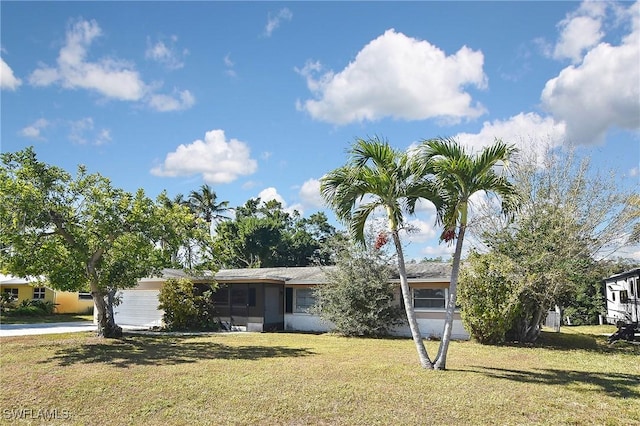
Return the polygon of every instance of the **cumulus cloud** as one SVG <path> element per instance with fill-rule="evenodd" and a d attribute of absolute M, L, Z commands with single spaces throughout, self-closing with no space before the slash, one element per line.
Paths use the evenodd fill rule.
<path fill-rule="evenodd" d="M 282 196 L 280 195 L 275 187 L 268 187 L 259 192 L 257 198 L 260 198 L 261 202 L 264 203 L 274 200 L 280 203 L 284 211 L 290 214 L 292 214 L 297 211 L 300 215 L 304 215 L 304 209 L 302 205 L 298 203 L 290 206 L 288 204 Z"/>
<path fill-rule="evenodd" d="M 584 2 L 577 10 L 567 15 L 567 17 L 558 24 L 560 35 L 551 55 L 556 59 L 571 59 L 575 64 L 581 60 L 584 52 L 598 44 L 604 36 L 604 32 L 601 29 L 606 10 L 606 3 L 602 2 Z"/>
<path fill-rule="evenodd" d="M 287 8 L 283 8 L 273 15 L 270 11 L 268 17 L 267 23 L 265 27 L 264 33 L 266 37 L 270 37 L 274 31 L 278 28 L 283 21 L 291 21 L 293 15 L 291 11 Z"/>
<path fill-rule="evenodd" d="M 45 140 L 41 132 L 45 129 L 51 124 L 48 120 L 42 118 L 37 120 L 33 123 L 31 125 L 27 126 L 20 131 L 20 135 L 27 138 L 37 140 Z"/>
<path fill-rule="evenodd" d="M 378 120 L 385 117 L 408 120 L 419 120 L 435 118 L 455 123 L 463 118 L 475 118 L 485 113 L 485 108 L 478 103 L 474 103 L 470 94 L 465 89 L 466 85 L 482 89 L 487 86 L 487 78 L 483 71 L 484 55 L 465 46 L 449 57 L 442 50 L 426 41 L 415 39 L 390 29 L 364 47 L 344 70 L 336 74 L 330 71 L 323 74 L 320 62 L 309 62 L 301 69 L 295 70 L 306 79 L 309 89 L 316 98 L 298 102 L 298 109 L 306 111 L 315 119 L 336 124 Z"/>
<path fill-rule="evenodd" d="M 246 143 L 235 139 L 227 140 L 223 130 L 218 129 L 206 132 L 204 140 L 196 140 L 189 144 L 182 144 L 173 152 L 168 153 L 163 163 L 151 169 L 151 173 L 157 176 L 166 176 L 170 177 L 183 176 L 189 176 L 201 173 L 206 183 L 212 184 L 229 183 L 244 175 L 252 175 L 257 169 L 257 161 L 251 158 L 250 149 Z"/>
<path fill-rule="evenodd" d="M 170 37 L 166 44 L 164 40 L 159 40 L 154 43 L 148 37 L 147 42 L 147 48 L 145 52 L 145 56 L 146 58 L 160 63 L 168 69 L 173 70 L 183 68 L 184 66 L 183 58 L 188 54 L 188 50 L 185 49 L 181 51 L 176 47 L 176 44 L 178 39 L 175 35 Z"/>
<path fill-rule="evenodd" d="M 637 41 L 640 37 L 640 5 L 637 1 L 626 9 L 616 11 L 618 20 L 630 23 L 631 31 L 623 37 L 621 43 L 617 45 L 601 42 L 589 50 L 579 64 L 569 66 L 562 70 L 559 75 L 546 83 L 541 95 L 542 104 L 557 120 L 566 122 L 567 141 L 576 144 L 597 144 L 603 141 L 608 130 L 614 127 L 631 130 L 640 129 L 640 68 L 640 45 Z"/>
<path fill-rule="evenodd" d="M 551 117 L 543 117 L 535 113 L 521 113 L 504 120 L 495 120 L 491 122 L 484 122 L 481 131 L 475 134 L 467 133 L 459 133 L 454 138 L 474 152 L 492 144 L 495 139 L 501 139 L 507 143 L 515 144 L 524 154 L 539 157 L 548 149 L 563 145 L 566 135 L 565 123 L 557 122 Z"/>
<path fill-rule="evenodd" d="M 95 39 L 102 35 L 102 31 L 95 20 L 88 21 L 80 20 L 73 23 L 67 30 L 65 43 L 59 52 L 57 60 L 57 67 L 50 67 L 43 65 L 32 73 L 29 78 L 30 83 L 36 86 L 48 86 L 56 82 L 69 89 L 81 88 L 95 91 L 109 98 L 121 100 L 133 101 L 141 99 L 145 93 L 146 88 L 137 71 L 129 64 L 123 61 L 111 58 L 104 58 L 97 62 L 87 62 L 87 53 L 88 49 Z"/>
<path fill-rule="evenodd" d="M 195 98 L 188 90 L 180 91 L 176 90 L 170 95 L 154 93 L 155 89 L 145 83 L 132 63 L 116 58 L 105 57 L 93 62 L 87 59 L 89 50 L 93 42 L 104 33 L 96 21 L 76 20 L 67 29 L 65 42 L 58 55 L 56 66 L 41 65 L 28 76 L 30 84 L 41 87 L 56 84 L 68 89 L 84 89 L 96 92 L 108 99 L 145 102 L 152 109 L 163 112 L 190 108 L 195 102 Z M 162 44 L 156 44 L 147 50 L 147 56 L 168 66 L 176 67 L 181 64 L 170 48 Z"/>
<path fill-rule="evenodd" d="M 324 206 L 324 201 L 321 195 L 320 190 L 320 180 L 312 178 L 304 182 L 299 192 L 300 199 L 301 199 L 303 204 L 310 207 L 320 208 Z"/>
<path fill-rule="evenodd" d="M 4 60 L 5 59 L 0 58 L 0 90 L 6 90 L 15 91 L 22 83 L 21 79 L 17 78 L 10 67 Z"/>

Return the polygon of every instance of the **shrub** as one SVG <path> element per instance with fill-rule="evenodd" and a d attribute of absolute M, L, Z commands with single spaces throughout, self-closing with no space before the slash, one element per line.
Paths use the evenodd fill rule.
<path fill-rule="evenodd" d="M 507 332 L 511 329 L 519 307 L 517 285 L 518 287 L 518 279 L 513 262 L 505 256 L 497 254 L 483 254 L 471 253 L 462 270 L 460 276 L 458 292 L 458 301 L 461 307 L 461 316 L 464 324 L 472 337 L 484 344 L 495 344 L 505 342 Z"/>
<path fill-rule="evenodd" d="M 165 327 L 170 330 L 217 330 L 219 326 L 212 298 L 213 291 L 218 287 L 216 285 L 202 284 L 195 284 L 189 280 L 183 278 L 181 279 L 170 279 L 165 282 L 160 292 L 159 299 L 159 307 L 164 310 L 164 318 Z"/>
<path fill-rule="evenodd" d="M 334 331 L 344 336 L 380 336 L 387 335 L 391 329 L 404 322 L 403 312 L 400 306 L 394 302 L 394 296 L 393 285 L 389 283 L 390 269 L 388 265 L 382 258 L 378 250 L 369 251 L 356 246 L 352 246 L 342 250 L 338 256 L 335 269 L 324 271 L 329 279 L 328 283 L 317 287 L 314 293 L 316 298 L 316 304 L 310 311 L 335 325 Z"/>

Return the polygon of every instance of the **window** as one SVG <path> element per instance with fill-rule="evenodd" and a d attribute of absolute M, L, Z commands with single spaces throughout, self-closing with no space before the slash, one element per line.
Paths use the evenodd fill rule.
<path fill-rule="evenodd" d="M 247 306 L 247 289 L 243 286 L 232 286 L 231 291 L 231 306 Z"/>
<path fill-rule="evenodd" d="M 35 287 L 33 290 L 33 299 L 45 299 L 45 287 Z"/>
<path fill-rule="evenodd" d="M 226 306 L 229 302 L 229 288 L 225 285 L 220 285 L 217 290 L 213 293 L 212 297 L 213 297 L 214 304 Z"/>
<path fill-rule="evenodd" d="M 87 292 L 80 292 L 78 295 L 79 300 L 91 300 L 93 299 L 91 293 Z"/>
<path fill-rule="evenodd" d="M 307 288 L 295 289 L 295 313 L 307 313 L 312 306 L 315 305 L 316 300 L 312 289 Z"/>
<path fill-rule="evenodd" d="M 413 289 L 413 298 L 414 308 L 419 309 L 445 309 L 445 303 L 446 289 L 442 288 L 436 289 Z"/>
<path fill-rule="evenodd" d="M 4 291 L 5 294 L 8 294 L 12 302 L 18 299 L 18 295 L 19 291 L 18 288 L 5 288 Z"/>

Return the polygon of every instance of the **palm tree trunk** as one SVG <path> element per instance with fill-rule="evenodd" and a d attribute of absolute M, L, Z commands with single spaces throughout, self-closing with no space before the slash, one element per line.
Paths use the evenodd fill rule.
<path fill-rule="evenodd" d="M 434 365 L 434 369 L 441 370 L 446 370 L 446 359 L 452 332 L 457 295 L 457 288 L 461 259 L 464 236 L 466 228 L 466 224 L 461 224 L 456 244 L 453 260 L 452 272 L 445 314 L 445 320 L 442 337 L 438 352 Z"/>
<path fill-rule="evenodd" d="M 410 289 L 408 283 L 403 252 L 397 229 L 393 229 L 391 233 L 393 238 L 398 258 L 398 267 L 402 294 L 406 313 L 413 340 L 416 346 L 421 366 L 426 369 L 433 369 L 433 364 L 430 359 L 426 350 L 416 317 L 411 296 Z"/>

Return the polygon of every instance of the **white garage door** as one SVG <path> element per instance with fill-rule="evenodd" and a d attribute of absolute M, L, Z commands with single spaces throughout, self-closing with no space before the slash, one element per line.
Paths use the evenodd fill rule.
<path fill-rule="evenodd" d="M 118 293 L 121 295 L 121 301 L 119 305 L 114 308 L 115 320 L 116 324 L 123 326 L 140 326 L 149 327 L 162 325 L 162 319 L 164 311 L 158 309 L 158 300 L 159 290 L 122 290 Z"/>

